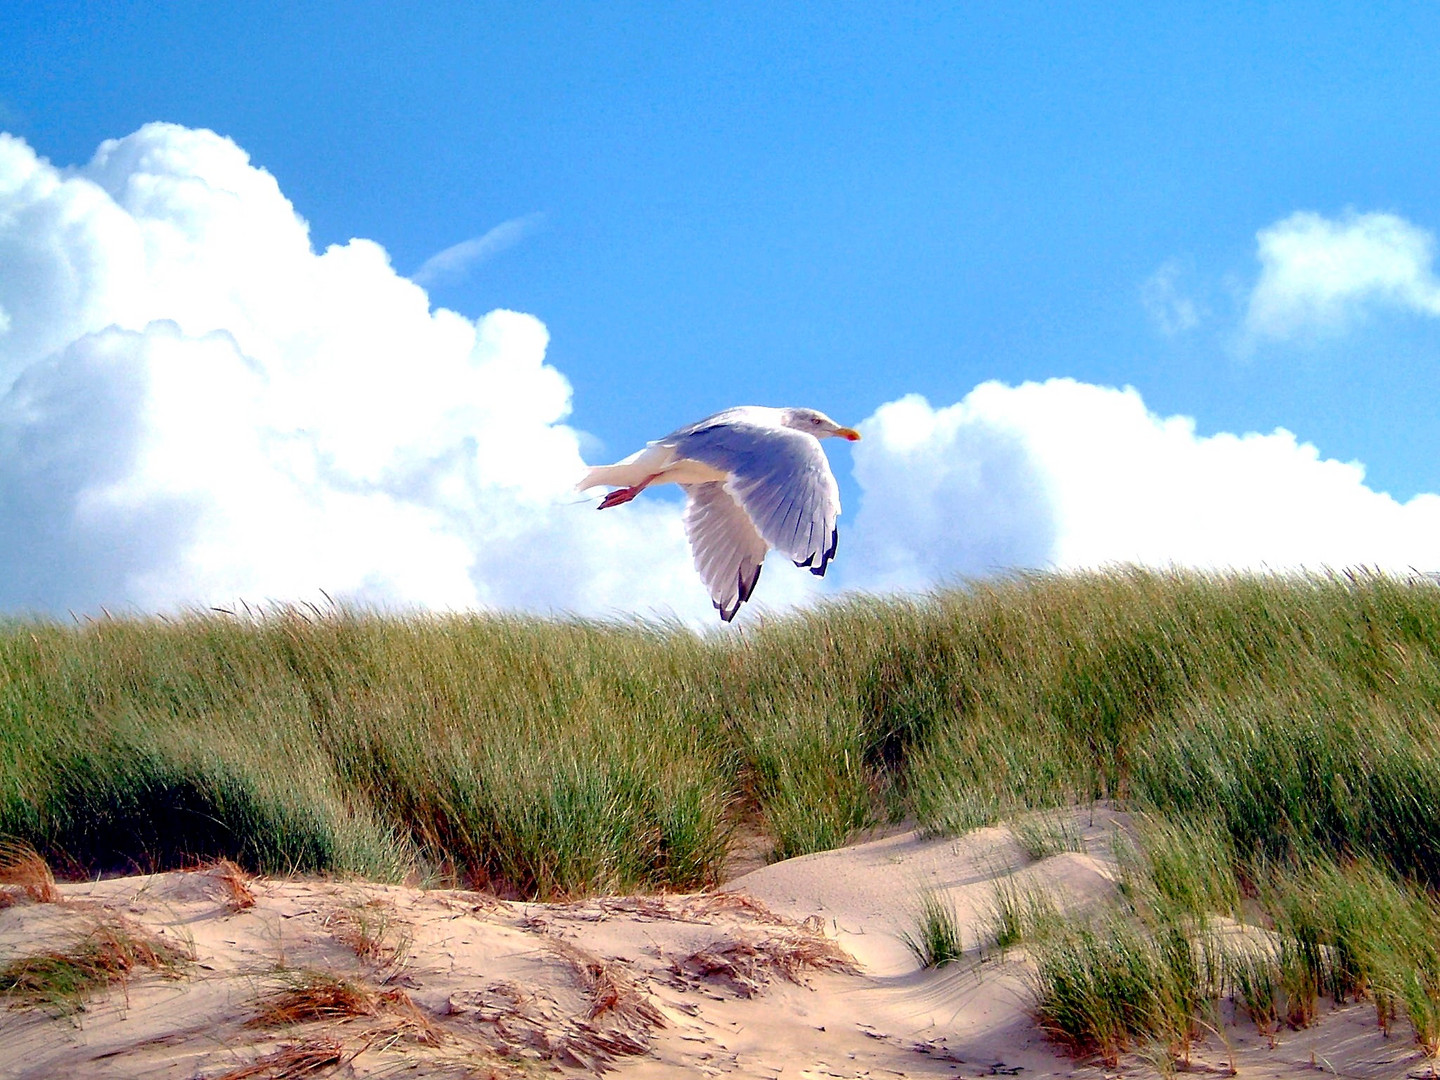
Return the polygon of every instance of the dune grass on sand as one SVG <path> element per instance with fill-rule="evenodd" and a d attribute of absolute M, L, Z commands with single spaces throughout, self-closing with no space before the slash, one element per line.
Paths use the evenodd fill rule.
<path fill-rule="evenodd" d="M 1213 576 L 1122 571 L 1086 575 L 1017 577 L 908 599 L 856 598 L 707 637 L 670 626 L 486 616 L 406 617 L 290 608 L 257 618 L 212 613 L 177 619 L 108 619 L 73 625 L 15 619 L 0 626 L 0 834 L 31 843 L 63 872 L 165 867 L 225 856 L 250 869 L 460 880 L 538 896 L 708 883 L 717 877 L 736 823 L 758 824 L 779 857 L 832 847 L 866 824 L 909 816 L 936 833 L 962 830 L 1022 809 L 1109 797 L 1159 813 L 1216 820 L 1239 852 L 1278 861 L 1313 852 L 1366 856 L 1411 882 L 1440 885 L 1440 715 L 1440 587 L 1382 576 Z"/>

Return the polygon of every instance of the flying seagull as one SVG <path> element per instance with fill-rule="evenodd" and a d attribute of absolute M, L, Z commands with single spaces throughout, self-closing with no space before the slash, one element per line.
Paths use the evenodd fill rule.
<path fill-rule="evenodd" d="M 598 505 L 601 510 L 628 502 L 653 483 L 679 483 L 687 495 L 685 526 L 697 568 L 723 621 L 729 622 L 754 590 L 767 550 L 772 546 L 815 575 L 823 575 L 836 551 L 840 493 L 819 440 L 832 436 L 858 441 L 861 434 L 810 408 L 734 407 L 673 432 L 617 464 L 591 468 L 579 485 L 580 490 L 603 485 L 617 488 Z"/>

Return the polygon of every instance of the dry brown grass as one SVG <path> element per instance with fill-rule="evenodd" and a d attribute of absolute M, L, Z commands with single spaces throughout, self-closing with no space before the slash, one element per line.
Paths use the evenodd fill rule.
<path fill-rule="evenodd" d="M 675 974 L 710 979 L 718 977 L 729 983 L 739 996 L 750 998 L 760 994 L 776 974 L 798 985 L 806 985 L 805 972 L 827 970 L 855 974 L 860 970 L 853 958 L 832 941 L 816 934 L 791 931 L 770 933 L 763 936 L 738 935 L 721 938 L 674 965 Z"/>
<path fill-rule="evenodd" d="M 277 1027 L 319 1021 L 339 1021 L 376 1015 L 380 1002 L 379 992 L 362 984 L 321 971 L 301 970 L 283 974 L 281 985 L 262 996 L 257 1003 L 257 1012 L 245 1025 L 251 1027 Z"/>
<path fill-rule="evenodd" d="M 719 912 L 741 912 L 756 922 L 771 925 L 788 925 L 791 921 L 776 914 L 759 901 L 742 893 L 715 892 L 703 894 L 695 899 L 692 909 L 697 915 L 706 916 Z"/>
<path fill-rule="evenodd" d="M 326 917 L 325 924 L 335 939 L 380 971 L 382 984 L 391 980 L 400 972 L 409 956 L 413 933 L 411 925 L 395 915 L 393 904 L 381 898 L 374 898 L 363 903 L 354 904 L 338 909 Z"/>
<path fill-rule="evenodd" d="M 387 1045 L 403 1039 L 429 1046 L 436 1046 L 445 1041 L 446 1034 L 443 1028 L 435 1023 L 424 1011 L 419 1008 L 404 990 L 396 988 L 380 992 L 378 1000 L 379 1011 L 385 1023 L 372 1031 L 372 1039 L 384 1038 Z"/>
<path fill-rule="evenodd" d="M 557 938 L 550 942 L 552 949 L 571 963 L 590 997 L 590 1005 L 587 1018 L 591 1022 L 605 1016 L 631 1027 L 666 1027 L 663 1015 L 622 966 L 605 961 L 584 949 Z"/>
<path fill-rule="evenodd" d="M 187 947 L 158 939 L 118 919 L 107 919 L 96 923 L 73 947 L 61 950 L 48 950 L 11 960 L 0 968 L 0 995 L 19 1005 L 44 1006 L 68 1013 L 82 1009 L 85 998 L 118 983 L 123 989 L 137 970 L 149 969 L 171 978 L 180 978 L 183 964 L 194 958 Z"/>
<path fill-rule="evenodd" d="M 719 891 L 685 895 L 644 895 L 599 897 L 551 907 L 546 916 L 532 915 L 525 921 L 530 928 L 543 930 L 550 920 L 557 917 L 578 921 L 597 922 L 616 914 L 624 914 L 657 921 L 674 921 L 713 924 L 716 915 L 733 915 L 757 924 L 795 928 L 808 928 L 808 922 L 803 924 L 776 914 L 759 901 L 745 894 Z"/>
<path fill-rule="evenodd" d="M 47 863 L 29 844 L 14 840 L 0 840 L 0 886 L 18 886 L 22 893 L 36 903 L 54 903 L 60 899 L 51 870 Z M 13 903 L 16 894 L 8 889 L 0 889 L 0 894 Z M 0 906 L 10 906 L 1 902 Z"/>
<path fill-rule="evenodd" d="M 285 974 L 280 986 L 258 999 L 256 1014 L 246 1023 L 246 1027 L 277 1027 L 318 1022 L 342 1023 L 361 1018 L 377 1019 L 378 1023 L 367 1028 L 367 1045 L 388 1038 L 390 1042 L 405 1039 L 433 1046 L 442 1042 L 443 1033 L 402 989 L 381 990 L 325 972 L 301 970 Z"/>
<path fill-rule="evenodd" d="M 325 1039 L 284 1046 L 248 1065 L 218 1075 L 210 1080 L 306 1080 L 343 1065 L 356 1054 L 347 1055 L 343 1046 L 339 1041 Z"/>
<path fill-rule="evenodd" d="M 235 913 L 253 908 L 256 904 L 256 897 L 248 884 L 253 878 L 229 858 L 222 858 L 199 866 L 196 872 L 201 873 L 215 882 L 222 899 L 228 909 Z"/>
<path fill-rule="evenodd" d="M 492 1052 L 511 1059 L 528 1059 L 581 1069 L 598 1075 L 613 1067 L 613 1059 L 644 1054 L 650 1050 L 653 1031 L 664 1023 L 663 1016 L 619 964 L 604 961 L 556 937 L 546 944 L 571 964 L 589 1000 L 576 1012 L 543 987 L 524 988 L 510 981 L 492 983 L 478 990 L 451 995 L 449 1015 L 458 1018 L 462 1027 L 479 1028 L 478 1037 Z"/>

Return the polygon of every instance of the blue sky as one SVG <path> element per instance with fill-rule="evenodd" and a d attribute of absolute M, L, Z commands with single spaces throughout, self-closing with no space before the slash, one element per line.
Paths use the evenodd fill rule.
<path fill-rule="evenodd" d="M 57 166 L 83 166 L 101 144 L 156 120 L 220 133 L 271 174 L 306 222 L 316 251 L 362 236 L 383 245 L 400 274 L 412 274 L 439 252 L 500 229 L 445 271 L 420 275 L 433 302 L 475 319 L 498 307 L 532 314 L 549 330 L 548 360 L 573 386 L 572 424 L 598 439 L 586 451 L 617 458 L 676 425 L 737 402 L 812 405 L 854 424 L 908 393 L 948 407 L 989 379 L 1011 384 L 1059 378 L 1136 390 L 1152 414 L 1193 416 L 1198 436 L 1286 429 L 1327 459 L 1364 462 L 1368 487 L 1404 499 L 1440 488 L 1434 403 L 1440 384 L 1440 318 L 1422 301 L 1362 289 L 1343 314 L 1288 333 L 1256 333 L 1247 318 L 1262 272 L 1257 235 L 1303 211 L 1333 222 L 1386 214 L 1425 236 L 1439 230 L 1440 9 L 1433 5 L 1163 4 L 831 5 L 241 4 L 227 10 L 192 5 L 27 3 L 1 13 L 0 125 Z M 835 457 L 849 516 L 860 498 L 857 478 Z"/>

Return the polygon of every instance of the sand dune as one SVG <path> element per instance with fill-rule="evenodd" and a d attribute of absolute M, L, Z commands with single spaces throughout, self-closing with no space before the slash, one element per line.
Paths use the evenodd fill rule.
<path fill-rule="evenodd" d="M 1113 814 L 1086 810 L 1075 819 L 1086 850 L 1030 861 L 1007 829 L 983 829 L 958 839 L 922 839 L 911 831 L 761 868 L 710 894 L 604 898 L 565 904 L 510 903 L 477 893 L 310 880 L 236 880 L 222 869 L 61 885 L 59 904 L 19 900 L 0 912 L 0 960 L 60 947 L 104 927 L 169 944 L 191 957 L 173 974 L 138 970 L 69 1016 L 54 1007 L 13 1007 L 0 1014 L 0 1078 L 42 1078 L 477 1077 L 616 1072 L 625 1076 L 846 1077 L 1102 1076 L 1096 1064 L 1074 1061 L 1043 1036 L 1027 1012 L 1024 959 L 1018 954 L 921 972 L 901 940 L 925 888 L 945 895 L 973 936 L 981 934 L 999 877 L 1045 887 L 1068 910 L 1095 905 L 1114 895 Z M 1410 1042 L 1375 1031 L 1372 1008 L 1336 1009 L 1313 1028 L 1269 1042 L 1238 1024 L 1229 1048 L 1214 1038 L 1195 1059 L 1196 1069 L 1224 1069 L 1233 1058 L 1243 1076 L 1276 1076 L 1323 1071 L 1358 1077 L 1400 1077 L 1424 1067 Z M 1121 1065 L 1125 1072 L 1155 1071 L 1138 1057 Z"/>

